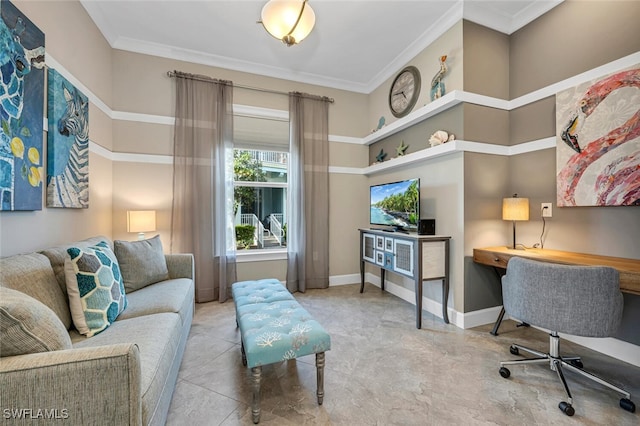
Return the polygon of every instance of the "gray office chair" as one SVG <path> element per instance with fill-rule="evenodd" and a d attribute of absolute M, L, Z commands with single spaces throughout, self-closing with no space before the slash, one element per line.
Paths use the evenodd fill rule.
<path fill-rule="evenodd" d="M 587 337 L 609 337 L 616 331 L 621 321 L 623 309 L 623 298 L 619 288 L 619 275 L 617 270 L 607 267 L 574 266 L 540 262 L 517 257 L 513 257 L 508 262 L 506 275 L 502 278 L 503 300 L 505 311 L 511 316 L 532 325 L 551 330 L 549 354 L 515 344 L 511 345 L 510 352 L 516 356 L 521 351 L 533 354 L 535 358 L 513 360 L 501 362 L 500 375 L 506 379 L 511 375 L 505 365 L 540 363 L 549 363 L 550 369 L 556 372 L 564 387 L 568 400 L 559 403 L 559 409 L 571 417 L 575 412 L 571 394 L 563 373 L 564 369 L 580 374 L 624 395 L 620 402 L 620 406 L 627 411 L 635 412 L 635 405 L 630 399 L 630 393 L 584 370 L 581 359 L 577 357 L 565 357 L 560 355 L 560 341 L 558 332 Z"/>

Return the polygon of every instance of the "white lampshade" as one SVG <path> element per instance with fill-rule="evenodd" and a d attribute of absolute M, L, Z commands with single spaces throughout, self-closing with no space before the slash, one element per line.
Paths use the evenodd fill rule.
<path fill-rule="evenodd" d="M 529 221 L 529 198 L 521 198 L 513 197 L 511 198 L 504 198 L 503 201 L 502 212 L 502 216 L 503 220 L 520 221 Z"/>
<path fill-rule="evenodd" d="M 510 248 L 515 249 L 517 248 L 516 239 L 516 221 L 529 221 L 529 198 L 518 198 L 516 193 L 512 198 L 503 198 L 502 215 L 503 220 L 510 220 L 513 224 L 513 240 Z"/>
<path fill-rule="evenodd" d="M 156 230 L 156 211 L 152 210 L 150 211 L 127 211 L 127 231 L 132 233 L 137 232 L 138 234 L 138 239 L 144 239 L 144 232 L 151 232 Z"/>
<path fill-rule="evenodd" d="M 315 24 L 315 13 L 306 0 L 270 0 L 263 8 L 261 14 L 261 22 L 266 30 L 274 37 L 282 41 L 289 46 L 299 43 L 309 35 Z"/>

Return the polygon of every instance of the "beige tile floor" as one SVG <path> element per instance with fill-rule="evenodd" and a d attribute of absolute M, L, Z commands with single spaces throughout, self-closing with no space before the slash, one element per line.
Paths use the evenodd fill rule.
<path fill-rule="evenodd" d="M 489 335 L 491 325 L 465 330 L 443 323 L 439 318 L 424 312 L 422 330 L 415 329 L 414 306 L 368 283 L 364 294 L 358 293 L 359 285 L 349 285 L 295 294 L 296 298 L 332 335 L 332 348 L 326 356 L 324 405 L 318 407 L 316 399 L 315 357 L 311 356 L 263 367 L 261 425 L 460 425 L 481 424 L 514 425 L 640 425 L 640 412 L 632 414 L 618 407 L 619 395 L 583 378 L 566 373 L 574 400 L 575 416 L 567 417 L 556 407 L 566 396 L 555 374 L 543 365 L 511 367 L 511 379 L 502 379 L 498 372 L 500 361 L 514 358 L 509 352 L 509 344 L 515 342 L 544 351 L 548 351 L 548 335 L 533 328 L 516 327 L 513 321 L 503 323 L 498 337 Z M 251 425 L 249 371 L 241 362 L 239 332 L 236 328 L 234 307 L 231 301 L 221 304 L 217 302 L 198 304 L 168 418 L 167 425 Z M 582 355 L 585 368 L 628 389 L 636 405 L 640 405 L 640 369 L 569 342 L 563 342 L 561 352 Z"/>

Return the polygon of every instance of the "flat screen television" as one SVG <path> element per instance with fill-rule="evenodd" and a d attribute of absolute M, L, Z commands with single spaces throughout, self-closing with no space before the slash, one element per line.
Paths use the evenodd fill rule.
<path fill-rule="evenodd" d="M 391 226 L 397 231 L 416 231 L 417 229 L 420 216 L 420 180 L 417 178 L 395 182 L 370 186 L 370 224 L 375 225 Z"/>

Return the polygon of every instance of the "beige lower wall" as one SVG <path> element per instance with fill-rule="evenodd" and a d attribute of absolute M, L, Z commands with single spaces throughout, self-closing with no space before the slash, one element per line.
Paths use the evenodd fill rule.
<path fill-rule="evenodd" d="M 427 160 L 423 162 L 405 167 L 400 170 L 393 170 L 376 174 L 368 177 L 365 190 L 368 198 L 368 186 L 378 184 L 412 178 L 420 178 L 420 200 L 421 218 L 436 218 L 436 234 L 441 235 L 451 236 L 450 255 L 450 283 L 449 306 L 459 312 L 463 312 L 464 292 L 464 217 L 464 153 L 456 153 L 451 155 Z M 424 283 L 423 296 L 442 303 L 442 288 L 440 284 Z M 414 288 L 413 281 L 396 274 L 391 273 L 386 277 L 393 282 L 413 292 Z M 365 270 L 379 276 L 380 269 L 368 264 Z M 364 219 L 368 222 L 368 216 Z M 353 272 L 359 271 L 354 268 Z"/>
<path fill-rule="evenodd" d="M 274 261 L 263 261 L 241 262 L 237 263 L 237 277 L 238 281 L 253 280 L 269 278 L 274 278 L 284 282 L 286 281 L 287 264 L 286 260 L 276 260 Z"/>
<path fill-rule="evenodd" d="M 160 235 L 165 252 L 170 252 L 171 234 L 172 182 L 173 165 L 115 161 L 113 165 L 113 184 L 114 188 L 113 201 L 113 239 L 132 240 L 137 239 L 137 234 L 127 233 L 126 211 L 131 210 L 156 210 L 157 231 L 146 236 Z"/>
<path fill-rule="evenodd" d="M 46 208 L 46 187 L 43 191 L 43 207 L 42 211 L 26 212 L 0 212 L 0 258 L 16 254 L 39 250 L 58 244 L 75 241 L 97 235 L 112 236 L 111 216 L 112 206 L 113 177 L 111 161 L 90 151 L 89 156 L 89 209 L 74 209 Z"/>
<path fill-rule="evenodd" d="M 362 175 L 332 174 L 330 176 L 330 226 L 329 230 L 330 260 L 329 264 L 330 276 L 353 274 L 359 271 L 359 240 L 358 229 L 367 226 L 369 222 L 368 211 L 369 202 L 368 185 L 366 177 Z"/>
<path fill-rule="evenodd" d="M 0 257 L 41 249 L 56 244 L 73 241 L 100 234 L 110 237 L 112 228 L 111 222 L 112 196 L 113 189 L 111 160 L 98 155 L 93 150 L 89 155 L 89 209 L 46 208 L 46 176 L 43 176 L 43 210 L 31 212 L 0 212 Z M 79 2 L 24 1 L 14 0 L 13 4 L 45 34 L 46 64 L 51 67 L 52 58 L 63 67 L 62 74 L 79 82 L 107 105 L 111 103 L 112 87 L 111 68 L 112 50 Z M 111 118 L 91 102 L 89 112 L 89 133 L 91 141 L 107 149 L 112 149 Z M 42 160 L 46 159 L 47 132 L 43 136 Z M 43 100 L 46 109 L 46 94 L 43 94 Z"/>

